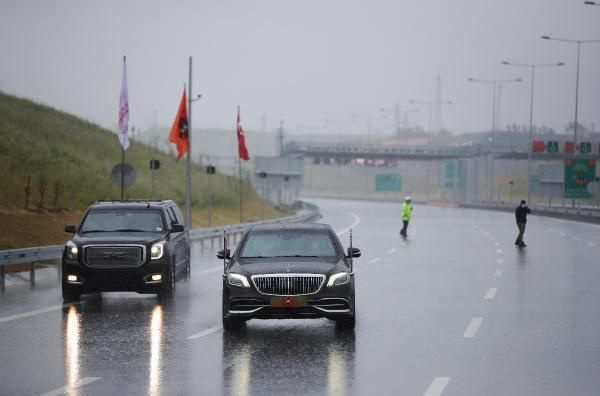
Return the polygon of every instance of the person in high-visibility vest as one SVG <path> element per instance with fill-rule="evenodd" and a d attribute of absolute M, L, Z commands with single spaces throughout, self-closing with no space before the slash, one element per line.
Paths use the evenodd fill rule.
<path fill-rule="evenodd" d="M 404 236 L 405 238 L 407 235 L 407 228 L 409 224 L 411 217 L 413 208 L 412 207 L 411 202 L 411 198 L 407 196 L 404 201 L 402 205 L 401 212 L 401 218 L 403 223 L 403 227 L 400 233 L 400 235 Z"/>

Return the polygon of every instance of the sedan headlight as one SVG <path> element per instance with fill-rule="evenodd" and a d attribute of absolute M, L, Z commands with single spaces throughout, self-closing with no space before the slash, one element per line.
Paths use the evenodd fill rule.
<path fill-rule="evenodd" d="M 246 287 L 246 288 L 250 287 L 247 277 L 239 274 L 233 273 L 229 273 L 227 276 L 228 281 L 229 285 L 240 287 Z"/>
<path fill-rule="evenodd" d="M 346 272 L 342 272 L 331 275 L 327 284 L 328 287 L 341 285 L 345 284 L 349 282 L 349 274 Z"/>
<path fill-rule="evenodd" d="M 78 250 L 79 252 L 77 245 L 73 242 L 71 241 L 66 242 L 67 258 L 74 260 L 78 259 Z"/>
<path fill-rule="evenodd" d="M 153 244 L 150 250 L 150 256 L 151 260 L 156 260 L 162 258 L 162 257 L 164 253 L 164 248 L 165 242 L 163 241 L 164 242 L 160 242 Z"/>

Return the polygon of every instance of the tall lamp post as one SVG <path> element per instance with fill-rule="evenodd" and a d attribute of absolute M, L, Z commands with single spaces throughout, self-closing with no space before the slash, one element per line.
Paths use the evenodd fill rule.
<path fill-rule="evenodd" d="M 432 130 L 431 126 L 433 106 L 437 105 L 441 106 L 442 105 L 452 104 L 452 101 L 420 101 L 410 100 L 409 102 L 414 105 L 423 105 L 428 107 L 428 124 L 427 128 L 428 142 L 428 146 L 431 150 L 432 136 Z M 427 177 L 426 196 L 428 202 L 430 198 L 431 170 L 431 164 L 428 164 L 427 169 Z"/>
<path fill-rule="evenodd" d="M 578 118 L 578 102 L 579 86 L 580 64 L 580 52 L 582 44 L 596 43 L 600 43 L 600 40 L 575 40 L 569 39 L 557 38 L 546 36 L 542 36 L 542 39 L 547 40 L 557 41 L 577 44 L 577 71 L 576 75 L 575 98 L 575 104 L 574 127 L 574 146 L 577 147 Z"/>
<path fill-rule="evenodd" d="M 526 64 L 503 61 L 502 64 L 510 66 L 530 68 L 531 74 L 530 112 L 530 116 L 528 151 L 528 160 L 527 183 L 527 202 L 531 205 L 531 169 L 532 147 L 533 123 L 534 90 L 535 69 L 539 67 L 555 67 L 562 66 L 565 64 L 562 62 L 551 64 Z"/>
<path fill-rule="evenodd" d="M 495 144 L 496 116 L 496 95 L 498 84 L 516 83 L 522 81 L 521 77 L 517 79 L 499 80 L 478 79 L 472 78 L 468 78 L 469 82 L 479 83 L 492 85 L 492 125 L 491 138 L 490 151 L 488 159 L 488 186 L 487 201 L 489 202 L 493 201 L 494 168 L 494 165 L 492 155 L 493 147 Z"/>

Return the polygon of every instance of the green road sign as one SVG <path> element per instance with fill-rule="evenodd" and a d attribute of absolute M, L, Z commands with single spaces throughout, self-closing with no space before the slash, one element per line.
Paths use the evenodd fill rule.
<path fill-rule="evenodd" d="M 588 182 L 595 181 L 596 176 L 595 171 L 596 167 L 595 160 L 587 159 L 565 159 L 564 186 L 564 196 L 567 198 L 593 198 L 592 194 L 588 192 L 587 187 Z"/>
<path fill-rule="evenodd" d="M 537 175 L 530 175 L 529 182 L 529 191 L 532 192 L 537 192 L 539 183 Z"/>
<path fill-rule="evenodd" d="M 439 174 L 439 187 L 443 189 L 455 189 L 460 188 L 461 184 L 462 176 L 462 161 L 448 160 L 442 163 L 441 166 L 442 168 Z"/>
<path fill-rule="evenodd" d="M 559 150 L 559 145 L 558 141 L 548 141 L 547 146 L 547 151 L 551 153 L 557 153 Z"/>
<path fill-rule="evenodd" d="M 375 177 L 375 191 L 380 192 L 398 192 L 402 191 L 402 176 L 397 174 L 376 174 Z"/>
<path fill-rule="evenodd" d="M 588 154 L 591 153 L 591 143 L 589 142 L 581 142 L 580 145 L 580 152 L 584 154 Z"/>

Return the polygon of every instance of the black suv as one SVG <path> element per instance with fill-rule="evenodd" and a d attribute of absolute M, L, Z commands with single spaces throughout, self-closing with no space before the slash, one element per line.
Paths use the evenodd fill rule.
<path fill-rule="evenodd" d="M 337 236 L 328 224 L 294 224 L 258 225 L 250 227 L 242 238 L 235 252 L 231 255 L 229 249 L 220 250 L 217 257 L 225 260 L 224 265 L 222 304 L 222 322 L 225 330 L 235 330 L 240 328 L 246 320 L 254 318 L 262 319 L 279 318 L 327 318 L 335 320 L 341 329 L 354 329 L 356 320 L 355 305 L 355 278 L 352 266 L 352 259 L 360 257 L 361 253 L 358 248 L 350 248 L 345 252 Z"/>
<path fill-rule="evenodd" d="M 167 299 L 173 297 L 177 280 L 190 277 L 190 247 L 189 234 L 184 226 L 181 212 L 176 203 L 170 200 L 150 201 L 98 201 L 87 209 L 79 226 L 67 225 L 64 231 L 76 234 L 66 243 L 62 258 L 62 294 L 65 301 L 79 300 L 80 294 L 105 291 L 135 291 L 139 293 L 157 293 L 159 297 Z"/>

